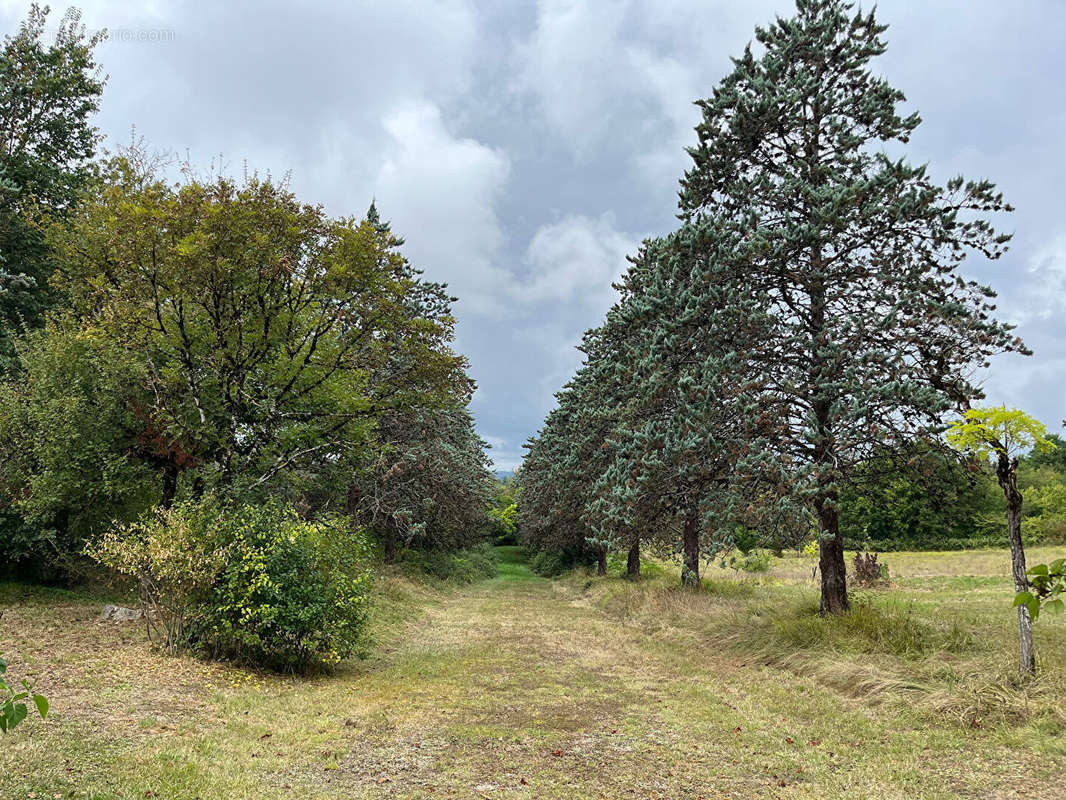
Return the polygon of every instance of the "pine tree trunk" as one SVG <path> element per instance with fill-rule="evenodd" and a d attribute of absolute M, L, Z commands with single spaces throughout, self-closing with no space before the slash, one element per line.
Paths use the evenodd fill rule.
<path fill-rule="evenodd" d="M 179 471 L 177 465 L 171 460 L 164 462 L 163 471 L 163 479 L 161 507 L 168 510 L 172 508 L 176 495 Z"/>
<path fill-rule="evenodd" d="M 384 563 L 391 564 L 395 562 L 397 551 L 397 538 L 395 526 L 391 523 L 387 523 L 384 545 Z"/>
<path fill-rule="evenodd" d="M 811 404 L 815 416 L 817 437 L 814 444 L 814 464 L 818 467 L 822 492 L 815 501 L 815 509 L 819 522 L 819 563 L 821 578 L 820 614 L 841 615 L 849 609 L 846 581 L 846 566 L 836 504 L 837 496 L 834 486 L 833 465 L 835 461 L 833 438 L 832 398 L 825 387 L 834 372 L 824 352 L 828 347 L 828 337 L 826 333 L 827 295 L 822 271 L 824 266 L 821 248 L 816 246 L 811 252 L 811 270 L 814 277 L 809 290 L 810 303 L 811 361 L 810 381 L 815 391 Z M 817 141 L 810 154 L 812 159 L 817 152 Z"/>
<path fill-rule="evenodd" d="M 1011 552 L 1012 570 L 1015 592 L 1028 591 L 1029 583 L 1026 573 L 1026 561 L 1021 531 L 1021 523 L 1023 496 L 1017 488 L 1016 472 L 1017 464 L 1016 459 L 1012 460 L 1006 455 L 1001 455 L 997 464 L 997 476 L 1007 502 L 1007 513 L 1008 533 Z M 1019 640 L 1019 671 L 1023 674 L 1035 674 L 1036 669 L 1032 622 L 1028 609 L 1025 605 L 1017 607 Z"/>
<path fill-rule="evenodd" d="M 629 550 L 627 560 L 627 576 L 630 578 L 639 578 L 640 572 L 640 544 L 639 539 L 634 543 Z"/>
<path fill-rule="evenodd" d="M 699 587 L 700 583 L 699 567 L 700 561 L 699 530 L 699 519 L 695 515 L 686 519 L 683 530 L 683 553 L 682 586 Z"/>
<path fill-rule="evenodd" d="M 606 549 L 602 548 L 597 551 L 597 575 L 604 576 L 607 574 L 607 554 Z"/>
<path fill-rule="evenodd" d="M 839 530 L 839 521 L 835 503 L 823 498 L 816 503 L 821 530 L 819 540 L 819 568 L 821 575 L 821 588 L 820 615 L 831 614 L 838 615 L 847 611 L 850 606 L 847 593 L 846 572 L 843 543 Z"/>

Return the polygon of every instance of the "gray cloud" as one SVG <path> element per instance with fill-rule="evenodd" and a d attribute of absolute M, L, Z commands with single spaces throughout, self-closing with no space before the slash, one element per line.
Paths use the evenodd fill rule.
<path fill-rule="evenodd" d="M 374 195 L 416 263 L 459 294 L 459 347 L 469 356 L 479 388 L 472 408 L 501 468 L 513 468 L 558 390 L 581 362 L 573 346 L 614 299 L 610 284 L 643 237 L 673 228 L 677 185 L 699 113 L 691 101 L 710 92 L 759 25 L 791 10 L 789 0 L 543 0 L 539 2 L 423 0 L 354 3 L 113 3 L 95 0 L 83 4 L 87 26 L 120 29 L 124 35 L 102 45 L 99 57 L 110 77 L 99 122 L 113 144 L 127 141 L 131 124 L 153 145 L 177 151 L 204 165 L 219 154 L 232 172 L 248 166 L 277 175 L 291 171 L 292 186 L 304 200 L 322 202 L 334 214 L 362 214 Z M 1016 234 L 1011 252 L 998 263 L 968 263 L 967 271 L 1001 291 L 1001 314 L 1014 322 L 1037 355 L 999 359 L 984 380 L 991 400 L 1024 407 L 1058 430 L 1066 411 L 1066 226 L 1058 191 L 1066 182 L 1060 143 L 1066 139 L 1066 87 L 1063 82 L 1066 6 L 1054 0 L 1003 3 L 998 0 L 881 0 L 878 16 L 891 25 L 880 68 L 926 118 L 906 153 L 942 179 L 956 173 L 995 179 L 1018 210 L 1002 225 Z M 29 3 L 0 0 L 0 28 L 11 31 Z"/>

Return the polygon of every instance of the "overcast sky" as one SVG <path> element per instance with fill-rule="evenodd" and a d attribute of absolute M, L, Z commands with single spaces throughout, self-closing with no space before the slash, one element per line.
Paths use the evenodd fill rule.
<path fill-rule="evenodd" d="M 174 151 L 205 167 L 220 157 L 234 175 L 247 166 L 279 176 L 289 171 L 296 194 L 339 215 L 363 215 L 372 198 L 406 242 L 405 253 L 433 279 L 447 281 L 458 296 L 458 348 L 468 356 L 479 387 L 471 407 L 499 468 L 512 469 L 581 357 L 574 347 L 584 330 L 597 324 L 614 299 L 611 284 L 641 240 L 675 226 L 676 189 L 698 114 L 691 101 L 709 94 L 760 25 L 792 10 L 788 0 L 540 0 L 388 0 L 341 3 L 149 2 L 81 3 L 87 27 L 112 30 L 98 55 L 109 77 L 98 122 L 112 146 L 129 142 L 131 125 L 155 148 Z M 925 118 L 909 149 L 911 161 L 928 162 L 934 175 L 993 178 L 1018 210 L 1002 223 L 1016 234 L 1011 253 L 997 263 L 968 261 L 967 271 L 1000 291 L 1000 316 L 1016 323 L 1035 356 L 999 358 L 984 382 L 990 399 L 1030 410 L 1058 432 L 1066 413 L 1066 203 L 1066 73 L 1066 3 L 1056 0 L 880 0 L 878 17 L 889 25 L 889 50 L 878 66 Z M 0 31 L 13 32 L 29 3 L 0 0 Z"/>

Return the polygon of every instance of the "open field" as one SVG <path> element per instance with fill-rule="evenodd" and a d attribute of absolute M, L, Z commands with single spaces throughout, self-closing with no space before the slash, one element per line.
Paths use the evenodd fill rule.
<path fill-rule="evenodd" d="M 1035 628 L 1042 675 L 1027 685 L 1013 678 L 1014 646 L 1006 552 L 885 555 L 894 579 L 890 588 L 855 592 L 857 611 L 842 621 L 814 617 L 817 597 L 806 560 L 778 560 L 768 579 L 745 581 L 714 567 L 703 592 L 683 592 L 668 573 L 633 582 L 575 574 L 553 582 L 531 575 L 518 548 L 502 548 L 500 577 L 458 589 L 386 576 L 375 623 L 377 643 L 368 659 L 344 665 L 336 674 L 301 680 L 160 655 L 147 646 L 141 626 L 95 622 L 104 598 L 0 585 L 0 635 L 14 674 L 36 673 L 54 708 L 47 722 L 32 720 L 1 741 L 0 796 L 7 798 L 482 798 L 1059 798 L 1066 761 L 1066 619 L 1042 617 Z M 1034 549 L 1030 560 L 1047 559 L 1055 551 Z"/>

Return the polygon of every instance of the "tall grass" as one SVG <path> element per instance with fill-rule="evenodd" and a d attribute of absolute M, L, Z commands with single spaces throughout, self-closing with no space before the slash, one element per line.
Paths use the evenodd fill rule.
<path fill-rule="evenodd" d="M 1011 593 L 1006 580 L 976 577 L 914 579 L 882 589 L 854 592 L 852 612 L 840 617 L 819 616 L 816 586 L 808 582 L 735 580 L 725 575 L 706 581 L 698 592 L 680 588 L 676 574 L 668 569 L 664 575 L 635 584 L 613 576 L 598 579 L 586 574 L 572 576 L 570 586 L 609 613 L 626 619 L 666 642 L 693 638 L 701 645 L 771 669 L 782 669 L 813 680 L 851 702 L 891 706 L 926 717 L 928 722 L 970 726 L 1034 724 L 1046 731 L 1066 732 L 1066 620 L 1040 621 L 1037 632 L 1040 672 L 1034 680 L 1017 676 Z M 907 558 L 915 572 L 936 570 L 912 558 Z"/>

